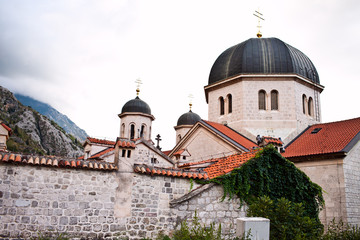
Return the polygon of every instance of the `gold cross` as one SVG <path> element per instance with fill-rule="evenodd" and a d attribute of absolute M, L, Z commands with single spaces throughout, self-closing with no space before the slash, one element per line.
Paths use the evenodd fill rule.
<path fill-rule="evenodd" d="M 252 14 L 258 18 L 258 27 L 257 25 L 258 30 L 257 37 L 260 38 L 262 37 L 262 34 L 260 30 L 261 26 L 260 24 L 260 20 L 266 21 L 265 20 L 262 16 L 264 15 L 258 11 L 255 10 L 255 12 L 256 13 Z"/>
<path fill-rule="evenodd" d="M 189 100 L 190 111 L 191 111 L 192 105 L 192 99 L 194 98 L 193 94 L 189 94 L 188 96 Z"/>
<path fill-rule="evenodd" d="M 142 83 L 141 79 L 139 77 L 135 82 L 137 85 L 137 90 L 136 88 L 137 95 L 138 97 L 140 90 L 140 86 Z"/>

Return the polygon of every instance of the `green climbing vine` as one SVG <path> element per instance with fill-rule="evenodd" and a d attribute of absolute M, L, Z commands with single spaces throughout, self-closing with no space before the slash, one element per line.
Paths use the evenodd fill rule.
<path fill-rule="evenodd" d="M 285 198 L 294 203 L 302 203 L 305 209 L 306 215 L 314 219 L 319 223 L 318 213 L 324 205 L 324 201 L 322 193 L 322 188 L 318 185 L 312 182 L 307 175 L 296 167 L 293 163 L 281 156 L 275 148 L 270 145 L 259 151 L 255 157 L 244 164 L 239 168 L 233 170 L 230 174 L 221 176 L 208 181 L 217 183 L 222 185 L 224 190 L 223 201 L 227 196 L 231 199 L 234 195 L 238 196 L 242 203 L 250 204 L 260 197 L 266 196 L 275 201 L 281 198 Z"/>

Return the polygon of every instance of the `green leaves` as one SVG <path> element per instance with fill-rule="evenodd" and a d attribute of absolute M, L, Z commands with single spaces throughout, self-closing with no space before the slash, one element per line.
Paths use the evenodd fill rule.
<path fill-rule="evenodd" d="M 322 233 L 323 229 L 322 225 L 317 220 L 306 215 L 304 207 L 302 203 L 294 203 L 283 197 L 277 200 L 273 200 L 266 196 L 257 198 L 249 206 L 247 213 L 248 216 L 270 218 L 270 239 L 293 239 L 304 240 L 319 239 Z"/>
<path fill-rule="evenodd" d="M 309 222 L 312 218 L 318 225 L 321 232 L 322 226 L 318 217 L 318 213 L 324 205 L 324 201 L 322 193 L 322 188 L 318 185 L 312 182 L 308 176 L 300 170 L 291 162 L 281 156 L 274 147 L 270 145 L 257 153 L 255 157 L 244 164 L 239 168 L 233 170 L 230 174 L 221 176 L 215 179 L 208 181 L 217 183 L 222 185 L 224 190 L 223 201 L 227 196 L 231 199 L 234 195 L 238 196 L 242 203 L 246 203 L 250 205 L 256 202 L 259 197 L 267 196 L 272 201 L 284 201 L 280 199 L 285 199 L 293 203 L 300 204 L 294 206 L 294 210 L 291 214 L 295 212 L 304 212 L 304 216 L 308 217 Z M 290 207 L 289 203 L 283 202 L 276 211 L 280 214 L 288 214 Z M 286 224 L 281 226 L 280 232 L 287 229 Z M 276 209 L 271 209 L 265 208 L 264 211 L 270 213 Z M 307 222 L 303 219 L 302 224 Z"/>

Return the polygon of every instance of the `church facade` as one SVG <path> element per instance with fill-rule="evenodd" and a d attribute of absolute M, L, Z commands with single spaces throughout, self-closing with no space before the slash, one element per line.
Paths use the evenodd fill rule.
<path fill-rule="evenodd" d="M 204 120 L 191 110 L 181 115 L 175 127 L 176 146 L 168 151 L 164 151 L 152 141 L 152 123 L 155 119 L 148 104 L 140 98 L 138 89 L 136 98 L 125 103 L 120 114 L 119 137 L 114 141 L 90 138 L 84 142 L 84 155 L 77 159 L 68 159 L 51 156 L 31 156 L 7 152 L 5 145 L 0 153 L 0 172 L 2 181 L 0 187 L 1 211 L 0 237 L 12 238 L 36 236 L 37 231 L 57 230 L 66 231 L 73 236 L 89 238 L 123 238 L 138 239 L 144 237 L 155 237 L 160 230 L 170 234 L 183 220 L 191 217 L 196 210 L 205 224 L 222 223 L 223 233 L 233 237 L 236 218 L 245 216 L 244 209 L 239 209 L 239 199 L 220 201 L 223 195 L 221 187 L 213 184 L 201 185 L 193 184 L 189 179 L 211 179 L 228 173 L 253 157 L 262 146 L 273 143 L 285 157 L 292 161 L 314 181 L 324 189 L 325 207 L 320 217 L 324 225 L 334 218 L 360 225 L 359 203 L 360 195 L 360 118 L 331 123 L 321 123 L 320 95 L 324 88 L 321 84 L 315 66 L 304 53 L 276 38 L 255 38 L 247 40 L 224 51 L 216 60 L 210 72 L 208 83 L 204 88 L 208 109 L 208 120 Z M 10 128 L 2 127 L 2 135 L 7 137 L 11 132 Z"/>

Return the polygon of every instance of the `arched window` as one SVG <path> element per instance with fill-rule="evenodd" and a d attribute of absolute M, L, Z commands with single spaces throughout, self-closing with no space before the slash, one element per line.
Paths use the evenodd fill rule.
<path fill-rule="evenodd" d="M 271 93 L 271 110 L 278 110 L 278 91 L 276 90 L 272 90 Z"/>
<path fill-rule="evenodd" d="M 310 96 L 308 102 L 308 112 L 309 116 L 313 116 L 314 115 L 314 111 L 313 100 Z"/>
<path fill-rule="evenodd" d="M 266 92 L 264 90 L 260 90 L 258 94 L 258 99 L 259 97 L 258 101 L 259 105 L 259 110 L 266 110 Z"/>
<path fill-rule="evenodd" d="M 135 137 L 135 126 L 136 125 L 132 124 L 130 126 L 130 139 L 134 139 Z"/>
<path fill-rule="evenodd" d="M 232 113 L 232 95 L 230 94 L 227 95 L 228 107 L 228 113 Z"/>
<path fill-rule="evenodd" d="M 224 98 L 222 97 L 219 98 L 220 108 L 220 115 L 224 115 Z"/>
<path fill-rule="evenodd" d="M 124 122 L 121 126 L 121 134 L 120 134 L 123 139 L 125 135 L 125 126 Z"/>
<path fill-rule="evenodd" d="M 146 127 L 147 126 L 143 125 L 141 127 L 140 133 L 140 137 L 144 137 L 145 134 L 146 136 Z"/>
<path fill-rule="evenodd" d="M 302 99 L 303 109 L 303 113 L 306 114 L 307 100 L 306 96 L 307 95 L 303 94 Z"/>

